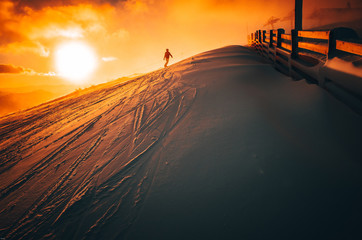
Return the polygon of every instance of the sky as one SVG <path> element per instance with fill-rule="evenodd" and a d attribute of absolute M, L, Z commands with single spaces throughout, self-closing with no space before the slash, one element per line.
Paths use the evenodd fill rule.
<path fill-rule="evenodd" d="M 92 51 L 96 59 L 96 63 L 91 73 L 85 80 L 76 83 L 83 86 L 100 83 L 129 75 L 144 73 L 161 68 L 163 64 L 163 56 L 165 49 L 169 48 L 173 56 L 172 63 L 201 52 L 228 45 L 234 44 L 245 45 L 247 41 L 247 34 L 258 29 L 264 29 L 280 27 L 290 28 L 292 24 L 292 15 L 295 0 L 138 0 L 13 0 L 0 0 L 0 89 L 20 88 L 30 86 L 56 86 L 64 84 L 76 84 L 72 80 L 62 77 L 56 66 L 57 50 L 61 45 L 76 41 L 88 46 Z M 307 18 L 314 11 L 320 8 L 346 8 L 347 0 L 324 0 L 320 1 L 304 0 L 304 4 L 308 6 L 307 10 L 303 16 Z M 351 0 L 349 5 L 353 8 L 362 7 L 362 0 Z"/>

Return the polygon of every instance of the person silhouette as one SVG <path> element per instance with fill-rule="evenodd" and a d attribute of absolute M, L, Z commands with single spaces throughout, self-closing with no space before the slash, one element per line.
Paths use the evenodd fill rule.
<path fill-rule="evenodd" d="M 164 54 L 164 59 L 162 60 L 166 60 L 166 62 L 164 66 L 165 67 L 167 67 L 167 65 L 169 61 L 169 57 L 171 56 L 173 58 L 172 54 L 169 52 L 169 49 L 166 49 L 165 56 Z"/>

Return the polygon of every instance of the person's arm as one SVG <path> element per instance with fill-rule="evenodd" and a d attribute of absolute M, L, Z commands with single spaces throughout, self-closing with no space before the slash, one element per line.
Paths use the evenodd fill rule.
<path fill-rule="evenodd" d="M 170 56 L 173 58 L 172 54 L 170 52 Z"/>

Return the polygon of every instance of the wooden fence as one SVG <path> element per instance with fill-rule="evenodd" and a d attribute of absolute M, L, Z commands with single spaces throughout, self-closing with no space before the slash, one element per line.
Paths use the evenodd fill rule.
<path fill-rule="evenodd" d="M 316 83 L 330 91 L 336 96 L 348 104 L 358 112 L 362 114 L 362 42 L 354 30 L 347 28 L 336 28 L 326 31 L 316 31 L 292 30 L 290 34 L 286 34 L 284 29 L 270 30 L 258 30 L 248 36 L 249 46 L 253 47 L 257 52 L 269 61 L 280 71 L 296 79 L 304 79 Z"/>

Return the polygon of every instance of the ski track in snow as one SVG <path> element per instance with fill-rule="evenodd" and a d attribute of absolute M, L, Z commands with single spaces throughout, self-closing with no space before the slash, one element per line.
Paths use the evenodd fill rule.
<path fill-rule="evenodd" d="M 197 89 L 184 82 L 180 73 L 166 68 L 137 78 L 126 83 L 113 82 L 99 89 L 85 89 L 83 94 L 74 93 L 70 95 L 19 113 L 0 118 L 0 180 L 2 184 L 0 191 L 0 236 L 10 239 L 37 239 L 41 238 L 82 239 L 112 239 L 122 237 L 137 216 L 138 211 L 147 194 L 159 164 L 155 151 L 160 146 L 159 142 L 172 130 L 188 111 L 196 97 Z"/>
<path fill-rule="evenodd" d="M 0 239 L 186 239 L 190 238 L 233 239 L 238 237 L 263 239 L 276 236 L 282 239 L 303 239 L 313 236 L 360 236 L 358 225 L 361 182 L 360 149 L 361 118 L 319 87 L 293 81 L 277 72 L 254 53 L 240 46 L 229 46 L 202 53 L 166 68 L 126 81 L 121 79 L 91 87 L 24 111 L 0 117 Z"/>

